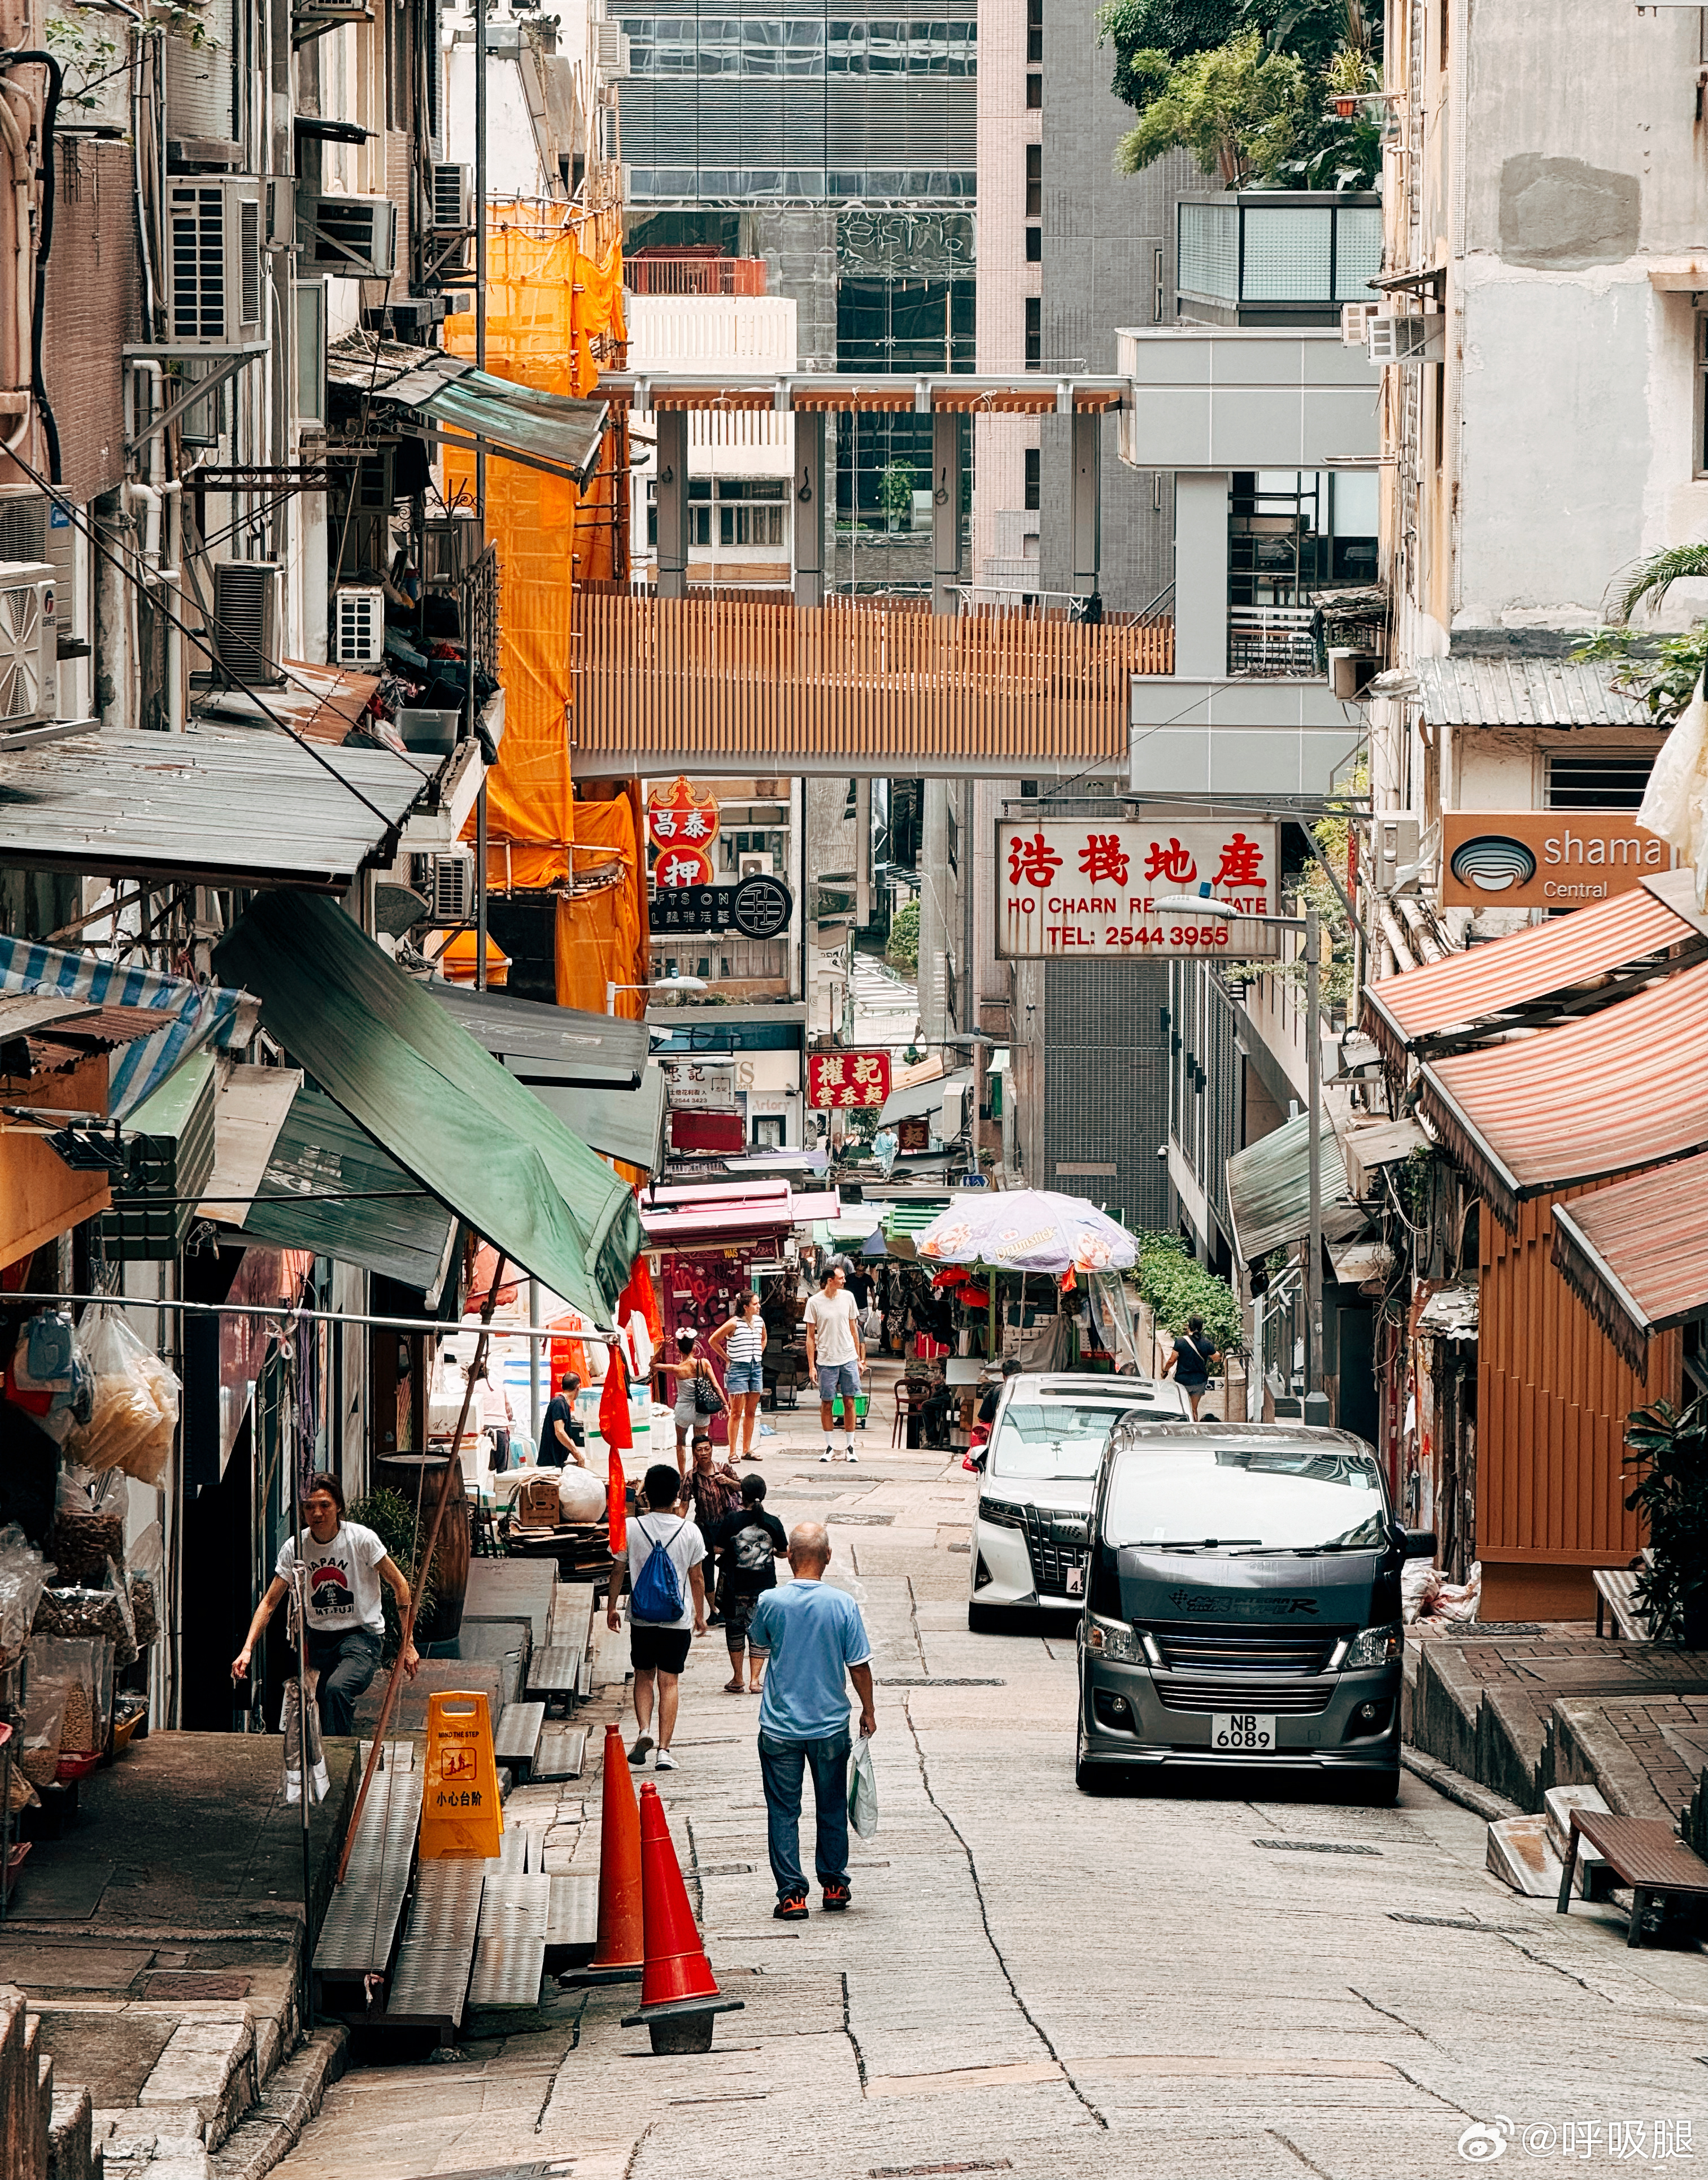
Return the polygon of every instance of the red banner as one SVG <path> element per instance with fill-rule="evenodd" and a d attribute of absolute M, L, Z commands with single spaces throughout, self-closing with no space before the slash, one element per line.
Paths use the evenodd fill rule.
<path fill-rule="evenodd" d="M 881 1109 L 890 1093 L 891 1058 L 886 1050 L 813 1054 L 808 1057 L 809 1105 L 815 1109 Z"/>

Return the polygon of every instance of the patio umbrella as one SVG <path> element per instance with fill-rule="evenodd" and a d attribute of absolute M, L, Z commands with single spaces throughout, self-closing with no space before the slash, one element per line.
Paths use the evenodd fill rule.
<path fill-rule="evenodd" d="M 927 1263 L 985 1265 L 995 1270 L 1054 1274 L 1127 1270 L 1138 1261 L 1135 1237 L 1086 1199 L 1044 1191 L 1019 1191 L 957 1195 L 916 1239 L 917 1256 Z"/>

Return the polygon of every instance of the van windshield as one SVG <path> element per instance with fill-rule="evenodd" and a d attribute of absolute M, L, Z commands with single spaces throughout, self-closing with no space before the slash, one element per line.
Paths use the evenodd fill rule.
<path fill-rule="evenodd" d="M 1371 1456 L 1342 1448 L 1170 1446 L 1132 1449 L 1121 1456 L 1111 1478 L 1105 1526 L 1108 1542 L 1117 1546 L 1309 1551 L 1342 1549 L 1380 1549 L 1386 1541 L 1386 1510 L 1379 1473 Z"/>
<path fill-rule="evenodd" d="M 1017 1478 L 1083 1480 L 1094 1478 L 1111 1428 L 1131 1404 L 1054 1400 L 1043 1403 L 1009 1404 L 996 1434 L 989 1466 L 990 1474 Z"/>

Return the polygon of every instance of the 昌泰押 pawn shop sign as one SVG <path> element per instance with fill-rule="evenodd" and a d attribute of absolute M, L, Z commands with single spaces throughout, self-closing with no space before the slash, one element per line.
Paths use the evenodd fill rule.
<path fill-rule="evenodd" d="M 1279 914 L 1276 826 L 1249 822 L 1162 822 L 1045 818 L 999 821 L 995 878 L 997 953 L 1008 958 L 1200 957 L 1235 961 L 1278 955 L 1280 931 L 1264 923 L 1158 908 L 1158 901 L 1200 896 L 1235 909 L 1242 919 Z"/>

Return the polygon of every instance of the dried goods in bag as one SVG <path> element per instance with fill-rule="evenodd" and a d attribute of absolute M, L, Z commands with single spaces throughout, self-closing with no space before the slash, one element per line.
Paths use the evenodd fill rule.
<path fill-rule="evenodd" d="M 116 1313 L 102 1312 L 87 1331 L 85 1351 L 94 1379 L 91 1412 L 87 1423 L 73 1429 L 64 1441 L 69 1456 L 95 1472 L 119 1468 L 145 1482 L 157 1484 L 169 1459 L 173 1434 L 179 1418 L 181 1388 L 175 1375 Z"/>
<path fill-rule="evenodd" d="M 0 1527 L 0 1673 L 16 1662 L 30 1637 L 42 1588 L 56 1574 L 58 1569 L 34 1548 L 16 1522 Z"/>
<path fill-rule="evenodd" d="M 71 1683 L 41 1669 L 31 1671 L 25 1709 L 19 1768 L 33 1788 L 52 1784 L 60 1759 L 63 1717 Z"/>
<path fill-rule="evenodd" d="M 52 1554 L 63 1583 L 98 1587 L 104 1580 L 108 1560 L 122 1555 L 126 1495 L 115 1473 L 97 1474 L 68 1463 L 60 1473 L 52 1539 Z"/>

